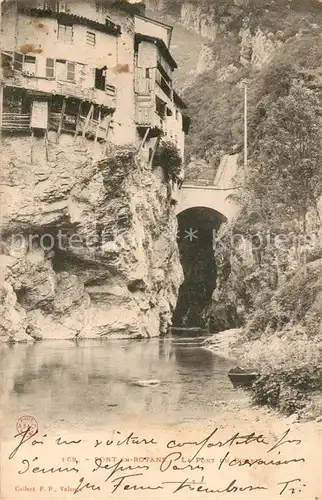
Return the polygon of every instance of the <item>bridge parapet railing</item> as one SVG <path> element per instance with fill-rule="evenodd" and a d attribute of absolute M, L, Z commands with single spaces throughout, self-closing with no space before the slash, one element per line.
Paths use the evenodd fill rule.
<path fill-rule="evenodd" d="M 186 179 L 183 183 L 183 187 L 186 185 L 204 186 L 215 186 L 214 182 L 209 180 L 199 179 L 201 180 L 194 180 Z"/>
<path fill-rule="evenodd" d="M 194 189 L 201 189 L 219 191 L 234 191 L 238 190 L 243 187 L 240 185 L 234 185 L 223 187 L 210 181 L 204 181 L 204 182 L 185 180 L 182 185 L 181 188 Z"/>

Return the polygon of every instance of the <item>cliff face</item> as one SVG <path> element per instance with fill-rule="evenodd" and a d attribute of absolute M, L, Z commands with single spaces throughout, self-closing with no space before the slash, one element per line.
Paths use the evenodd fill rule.
<path fill-rule="evenodd" d="M 238 152 L 238 166 L 243 163 L 242 155 L 244 144 L 244 81 L 248 81 L 248 156 L 249 168 L 259 163 L 258 157 L 268 134 L 264 132 L 268 119 L 279 99 L 289 95 L 295 83 L 311 90 L 317 95 L 321 95 L 322 43 L 322 2 L 313 0 L 151 0 L 150 8 L 161 13 L 179 26 L 181 41 L 177 40 L 176 30 L 173 34 L 173 53 L 180 63 L 181 83 L 192 120 L 190 131 L 186 143 L 187 160 L 186 177 L 190 180 L 213 180 L 222 159 L 227 155 L 232 158 Z M 263 280 L 262 265 L 257 262 L 248 263 L 248 254 L 237 257 L 243 260 L 242 266 L 231 254 L 223 260 L 216 250 L 215 258 L 217 274 L 216 287 L 212 303 L 203 315 L 210 317 L 212 330 L 234 328 L 244 321 L 245 311 L 250 312 L 249 299 L 256 296 L 254 282 Z M 279 274 L 292 273 L 293 260 L 286 263 L 281 262 Z M 239 201 L 242 208 L 248 193 L 240 193 Z M 246 226 L 233 227 L 235 231 L 242 234 Z M 264 186 L 275 183 L 274 178 L 265 180 Z M 275 252 L 276 261 L 280 261 L 282 256 Z M 255 233 L 259 230 L 250 223 L 251 229 Z M 189 52 L 194 55 L 189 59 L 185 52 Z M 236 183 L 241 172 L 237 169 Z M 276 132 L 277 139 L 283 135 Z M 313 224 L 315 232 L 320 229 Z M 209 284 L 212 278 L 208 272 Z M 272 200 L 271 207 L 277 206 Z M 254 181 L 254 191 L 258 188 Z M 263 222 L 259 220 L 259 229 Z"/>
<path fill-rule="evenodd" d="M 208 43 L 220 38 L 224 33 L 236 38 L 236 44 L 239 45 L 239 62 L 245 64 L 250 63 L 256 67 L 260 67 L 271 58 L 274 52 L 279 45 L 279 39 L 282 33 L 276 33 L 267 26 L 263 26 L 259 18 L 256 23 L 252 21 L 252 11 L 247 8 L 248 2 L 242 1 L 227 2 L 227 7 L 221 7 L 216 3 L 209 5 L 205 2 L 200 5 L 188 2 L 182 4 L 180 12 L 180 23 L 187 28 L 200 34 Z"/>
<path fill-rule="evenodd" d="M 215 158 L 215 164 L 218 165 L 222 155 L 243 148 L 243 87 L 240 83 L 247 78 L 249 85 L 249 97 L 250 125 L 260 99 L 257 94 L 257 89 L 264 75 L 272 64 L 278 66 L 277 59 L 306 70 L 317 69 L 321 64 L 322 3 L 315 0 L 276 1 L 272 0 L 217 0 L 213 2 L 206 0 L 147 0 L 150 14 L 175 25 L 172 40 L 172 51 L 179 64 L 177 86 L 184 91 L 184 98 L 189 105 L 189 113 L 193 118 L 186 144 L 187 157 L 203 158 L 210 162 Z"/>
<path fill-rule="evenodd" d="M 19 138 L 3 139 L 2 167 L 1 220 L 2 241 L 1 258 L 1 314 L 0 337 L 1 341 L 55 338 L 91 338 L 113 336 L 149 337 L 165 333 L 170 323 L 182 277 L 175 236 L 176 220 L 171 204 L 167 185 L 162 179 L 162 169 L 149 167 L 147 160 L 139 156 L 132 147 L 115 148 L 111 146 L 103 160 L 97 160 L 87 142 L 55 144 L 49 136 L 47 160 L 43 138 L 34 138 L 32 163 L 30 138 Z"/>
<path fill-rule="evenodd" d="M 179 0 L 147 0 L 148 9 L 161 19 L 165 17 L 170 22 L 176 24 L 176 29 L 173 34 L 173 52 L 180 61 L 181 75 L 186 71 L 186 79 L 192 72 L 186 63 L 186 69 L 181 64 L 185 62 L 176 31 L 181 28 L 186 29 L 185 33 L 181 31 L 180 36 L 185 38 L 185 48 L 190 39 L 194 39 L 194 45 L 198 47 L 198 58 L 194 57 L 195 66 L 194 70 L 195 76 L 216 66 L 225 66 L 224 55 L 228 58 L 233 58 L 236 65 L 242 64 L 246 65 L 250 63 L 254 68 L 260 68 L 271 58 L 282 42 L 297 31 L 297 27 L 293 29 L 283 30 L 284 24 L 279 21 L 275 26 L 275 17 L 280 11 L 285 18 L 285 27 L 293 23 L 294 11 L 282 0 L 279 6 L 277 2 L 254 2 L 246 0 L 218 0 L 214 2 L 203 0 L 198 2 Z M 226 44 L 219 47 L 220 43 L 226 40 Z M 195 34 L 200 37 L 196 44 Z M 302 13 L 306 17 L 304 8 Z"/>

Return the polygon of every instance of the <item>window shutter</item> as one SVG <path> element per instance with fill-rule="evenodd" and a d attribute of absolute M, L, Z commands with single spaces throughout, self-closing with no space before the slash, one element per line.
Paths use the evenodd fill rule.
<path fill-rule="evenodd" d="M 116 95 L 116 91 L 115 86 L 111 85 L 106 83 L 105 87 L 105 91 L 107 95 L 109 95 L 113 97 Z"/>
<path fill-rule="evenodd" d="M 13 65 L 15 70 L 22 71 L 23 65 L 23 61 L 24 57 L 23 54 L 17 53 L 15 51 L 14 56 L 14 60 Z"/>
<path fill-rule="evenodd" d="M 55 78 L 55 60 L 51 58 L 47 58 L 46 61 L 46 77 L 49 78 Z"/>
<path fill-rule="evenodd" d="M 70 81 L 75 81 L 75 69 L 76 65 L 75 62 L 71 62 L 67 61 L 67 80 Z"/>
<path fill-rule="evenodd" d="M 92 32 L 88 31 L 86 33 L 86 42 L 88 45 L 95 46 L 96 44 L 96 34 Z"/>

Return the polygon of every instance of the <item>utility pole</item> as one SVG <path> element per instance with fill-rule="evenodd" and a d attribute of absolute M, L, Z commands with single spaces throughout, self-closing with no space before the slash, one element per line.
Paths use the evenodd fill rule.
<path fill-rule="evenodd" d="M 3 108 L 3 70 L 2 65 L 1 63 L 0 72 L 0 146 L 2 149 L 2 126 Z M 2 0 L 0 0 L 0 30 L 2 27 Z"/>
<path fill-rule="evenodd" d="M 248 159 L 248 91 L 247 82 L 246 79 L 243 83 L 244 89 L 244 182 L 246 178 Z"/>

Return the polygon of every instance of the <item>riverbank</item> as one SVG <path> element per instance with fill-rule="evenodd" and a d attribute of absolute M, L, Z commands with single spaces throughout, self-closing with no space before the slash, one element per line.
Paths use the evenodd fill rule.
<path fill-rule="evenodd" d="M 238 337 L 241 332 L 241 329 L 231 329 L 216 333 L 211 336 L 203 342 L 203 347 L 209 350 L 220 357 L 234 361 L 240 361 L 241 355 L 241 351 L 238 345 Z"/>
<path fill-rule="evenodd" d="M 204 341 L 203 346 L 215 354 L 235 363 L 243 368 L 253 368 L 261 374 L 260 380 L 254 385 L 249 397 L 251 402 L 259 403 L 259 407 L 274 408 L 296 420 L 322 420 L 322 391 L 318 378 L 314 389 L 311 388 L 316 377 L 315 373 L 297 373 L 293 380 L 288 380 L 287 373 L 292 371 L 292 364 L 296 363 L 295 353 L 287 365 L 283 360 L 287 354 L 286 346 L 291 352 L 293 339 L 289 341 L 287 346 L 283 345 L 284 340 L 271 337 L 271 341 L 265 345 L 263 341 L 245 344 L 242 329 L 232 329 L 214 335 Z M 301 357 L 305 357 L 308 340 L 302 337 L 297 343 L 296 348 L 301 350 Z M 298 392 L 290 394 L 289 389 L 294 384 Z M 270 398 L 265 399 L 261 393 L 270 393 Z M 297 396 L 298 402 L 293 405 L 293 401 Z M 317 364 L 310 358 L 311 365 Z M 311 349 L 307 355 L 309 357 Z"/>

